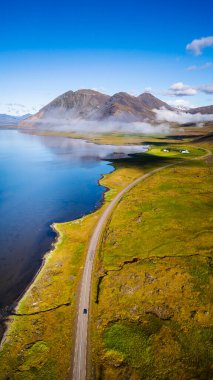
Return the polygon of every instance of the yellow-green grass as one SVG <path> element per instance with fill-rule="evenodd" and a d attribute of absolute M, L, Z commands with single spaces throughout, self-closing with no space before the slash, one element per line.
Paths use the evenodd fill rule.
<path fill-rule="evenodd" d="M 73 327 L 75 311 L 77 288 L 80 278 L 80 271 L 83 263 L 85 248 L 88 237 L 95 222 L 95 215 L 92 215 L 89 222 L 86 217 L 76 222 L 67 223 L 56 226 L 61 235 L 54 251 L 47 256 L 44 266 L 26 294 L 17 307 L 16 313 L 22 315 L 9 317 L 11 321 L 3 343 L 0 358 L 0 378 L 29 379 L 48 379 L 67 378 L 70 364 L 73 335 Z"/>
<path fill-rule="evenodd" d="M 60 237 L 54 250 L 47 254 L 42 268 L 16 309 L 16 315 L 10 316 L 10 322 L 2 344 L 0 355 L 0 379 L 67 379 L 69 375 L 74 337 L 77 294 L 88 241 L 100 214 L 109 201 L 113 198 L 116 193 L 139 176 L 155 167 L 171 162 L 202 155 L 204 151 L 195 147 L 190 149 L 190 154 L 185 156 L 178 151 L 166 153 L 161 150 L 166 146 L 158 146 L 153 148 L 147 153 L 135 156 L 131 159 L 119 160 L 115 162 L 116 170 L 102 179 L 100 183 L 110 189 L 105 195 L 105 202 L 101 209 L 81 219 L 67 223 L 54 225 L 60 235 Z M 176 145 L 170 149 L 176 149 Z"/>
<path fill-rule="evenodd" d="M 90 375 L 92 379 L 114 380 L 119 379 L 184 379 L 209 379 L 213 377 L 212 312 L 212 248 L 213 244 L 212 225 L 213 218 L 212 207 L 212 168 L 209 162 L 196 161 L 188 162 L 172 168 L 167 168 L 135 186 L 123 199 L 114 211 L 105 231 L 95 264 L 92 299 L 91 334 L 92 366 Z"/>

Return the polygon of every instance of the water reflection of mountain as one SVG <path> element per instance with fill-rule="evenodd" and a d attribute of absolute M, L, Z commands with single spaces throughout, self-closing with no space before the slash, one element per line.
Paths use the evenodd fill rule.
<path fill-rule="evenodd" d="M 143 152 L 147 150 L 147 146 L 143 145 L 130 145 L 126 146 L 104 145 L 100 145 L 78 139 L 74 139 L 62 137 L 44 136 L 40 136 L 41 142 L 47 147 L 55 154 L 60 155 L 66 156 L 69 160 L 72 156 L 72 159 L 79 160 L 95 161 L 98 159 L 114 159 L 118 158 L 125 157 L 129 154 L 138 153 Z"/>

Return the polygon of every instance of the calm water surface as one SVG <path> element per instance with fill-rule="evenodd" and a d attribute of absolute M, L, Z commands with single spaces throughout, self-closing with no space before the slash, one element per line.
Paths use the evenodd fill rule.
<path fill-rule="evenodd" d="M 119 153 L 123 152 L 132 153 L 142 151 L 144 147 L 124 147 L 100 146 L 82 141 L 53 137 L 42 137 L 23 134 L 13 130 L 0 130 L 0 137 L 0 307 L 11 305 L 24 290 L 35 274 L 41 264 L 41 260 L 44 253 L 51 248 L 55 235 L 50 226 L 53 222 L 63 222 L 77 218 L 92 211 L 101 204 L 103 193 L 106 189 L 97 184 L 102 175 L 113 170 L 109 162 L 100 158 L 110 158 L 113 152 Z"/>

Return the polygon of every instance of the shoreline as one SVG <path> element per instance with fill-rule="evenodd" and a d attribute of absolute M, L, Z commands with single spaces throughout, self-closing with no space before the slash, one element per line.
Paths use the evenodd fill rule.
<path fill-rule="evenodd" d="M 38 277 L 46 265 L 48 260 L 51 256 L 51 255 L 55 250 L 60 242 L 63 235 L 62 234 L 58 228 L 57 230 L 57 225 L 62 225 L 64 224 L 82 220 L 85 217 L 89 216 L 93 214 L 103 207 L 104 207 L 106 199 L 106 195 L 111 189 L 105 185 L 100 182 L 107 176 L 108 176 L 117 170 L 115 164 L 117 159 L 112 157 L 110 162 L 110 159 L 100 159 L 108 162 L 108 165 L 112 166 L 112 170 L 108 173 L 100 175 L 102 176 L 97 180 L 97 185 L 104 188 L 104 190 L 101 197 L 100 204 L 87 214 L 85 214 L 80 217 L 76 219 L 66 221 L 58 223 L 56 222 L 50 224 L 51 229 L 53 230 L 56 235 L 54 239 L 51 244 L 50 250 L 44 252 L 41 258 L 41 263 L 38 269 L 32 279 L 27 285 L 23 292 L 20 295 L 13 303 L 12 305 L 6 307 L 9 311 L 2 319 L 0 323 L 3 327 L 3 331 L 2 335 L 0 329 L 0 348 L 4 340 L 4 337 L 10 323 L 10 317 L 16 313 L 17 309 L 20 305 L 20 304 L 27 296 Z M 129 161 L 133 157 L 139 153 L 132 153 L 123 158 L 129 158 Z M 152 150 L 151 143 L 149 146 L 147 143 L 147 149 L 140 153 L 147 153 L 151 148 Z M 145 146 L 141 144 L 143 147 Z M 91 143 L 90 141 L 87 142 Z"/>
<path fill-rule="evenodd" d="M 1 321 L 0 319 L 0 324 L 3 328 L 3 333 L 0 332 L 0 349 L 4 340 L 4 336 L 7 331 L 8 327 L 10 323 L 10 317 L 16 313 L 17 309 L 22 301 L 26 298 L 32 287 L 39 275 L 45 267 L 49 258 L 50 258 L 52 253 L 54 252 L 61 240 L 62 234 L 58 228 L 57 230 L 57 224 L 60 225 L 73 222 L 78 221 L 85 217 L 93 214 L 103 207 L 105 204 L 106 199 L 106 195 L 110 190 L 110 188 L 100 182 L 107 176 L 111 174 L 117 170 L 115 164 L 117 158 L 113 158 L 106 159 L 100 159 L 108 162 L 108 165 L 112 166 L 112 170 L 108 173 L 100 175 L 102 176 L 97 180 L 97 185 L 105 189 L 102 194 L 100 204 L 87 214 L 85 214 L 80 217 L 76 219 L 66 221 L 58 223 L 56 222 L 50 224 L 50 228 L 53 230 L 56 235 L 54 239 L 51 244 L 50 250 L 44 252 L 41 258 L 41 263 L 38 269 L 31 280 L 23 291 L 18 298 L 14 301 L 12 305 L 4 307 L 10 312 L 6 312 Z M 124 158 L 129 158 L 130 160 L 139 153 L 129 153 L 124 157 L 120 158 L 119 156 L 118 160 Z M 147 145 L 147 149 L 140 153 L 146 153 L 152 148 L 151 144 Z M 89 144 L 94 142 L 88 141 Z M 141 145 L 144 147 L 144 145 L 140 144 Z"/>
<path fill-rule="evenodd" d="M 32 279 L 27 285 L 26 287 L 17 299 L 10 305 L 2 308 L 3 312 L 2 320 L 0 317 L 0 350 L 4 341 L 5 335 L 11 322 L 9 318 L 16 314 L 17 310 L 21 303 L 27 296 L 42 270 L 45 269 L 47 262 L 51 255 L 55 250 L 60 242 L 63 236 L 62 232 L 57 228 L 57 224 L 60 225 L 73 222 L 78 221 L 87 216 L 91 215 L 103 207 L 105 203 L 105 194 L 111 189 L 101 184 L 101 180 L 107 175 L 113 173 L 116 169 L 112 162 L 105 160 L 109 162 L 107 164 L 112 166 L 112 170 L 110 173 L 102 174 L 100 178 L 97 181 L 97 186 L 102 187 L 106 190 L 104 190 L 101 196 L 100 204 L 93 210 L 87 214 L 85 214 L 78 218 L 59 223 L 55 222 L 49 225 L 50 227 L 56 235 L 52 241 L 51 246 L 49 250 L 44 252 L 41 258 L 41 263 L 38 269 L 34 275 Z M 4 314 L 4 309 L 5 311 L 5 317 Z"/>
<path fill-rule="evenodd" d="M 106 199 L 106 195 L 110 190 L 110 188 L 100 182 L 107 176 L 111 174 L 116 171 L 115 163 L 117 159 L 127 158 L 131 160 L 137 153 L 128 153 L 130 154 L 125 154 L 125 156 L 121 158 L 119 157 L 112 157 L 108 159 L 100 159 L 100 161 L 107 161 L 109 166 L 112 166 L 112 171 L 105 174 L 101 174 L 100 178 L 97 181 L 97 186 L 102 187 L 104 190 L 101 196 L 100 204 L 87 214 L 83 215 L 79 218 L 58 223 L 56 222 L 50 224 L 50 227 L 56 235 L 52 242 L 49 250 L 44 252 L 41 258 L 41 263 L 38 269 L 34 275 L 32 279 L 27 285 L 20 295 L 11 305 L 7 306 L 2 310 L 6 309 L 5 316 L 3 314 L 2 321 L 0 318 L 0 328 L 2 325 L 2 332 L 0 331 L 0 350 L 4 341 L 5 335 L 11 322 L 9 318 L 16 314 L 17 310 L 21 303 L 27 296 L 42 270 L 45 269 L 48 260 L 59 244 L 62 237 L 62 234 L 58 228 L 57 230 L 57 224 L 61 225 L 72 222 L 80 220 L 85 217 L 93 214 L 102 208 L 105 204 Z M 147 144 L 147 149 L 140 153 L 147 153 L 151 146 Z M 84 140 L 80 138 L 78 139 L 94 144 L 90 141 Z M 16 129 L 19 133 L 23 131 L 19 131 L 17 127 Z M 134 144 L 136 145 L 140 145 L 144 147 L 144 145 L 140 144 Z M 98 145 L 104 145 L 95 143 L 93 143 Z M 63 137 L 66 138 L 73 138 L 71 137 Z M 111 145 L 110 143 L 105 145 Z M 60 137 L 58 136 L 52 136 L 55 137 Z M 36 136 L 40 135 L 35 134 Z"/>
<path fill-rule="evenodd" d="M 1 367 L 0 374 L 6 374 L 10 376 L 25 368 L 27 372 L 36 367 L 39 375 L 43 376 L 49 373 L 49 369 L 54 372 L 56 379 L 58 375 L 64 378 L 69 377 L 70 365 L 70 355 L 72 351 L 75 337 L 76 306 L 78 301 L 78 292 L 86 255 L 89 240 L 100 217 L 113 198 L 125 187 L 140 176 L 149 172 L 152 167 L 158 167 L 162 162 L 167 163 L 162 156 L 161 148 L 150 147 L 149 153 L 131 160 L 121 160 L 110 162 L 115 171 L 104 174 L 97 182 L 106 189 L 102 194 L 103 200 L 94 211 L 70 222 L 58 223 L 52 225 L 58 236 L 53 248 L 45 254 L 43 264 L 34 280 L 29 286 L 23 297 L 16 307 L 17 315 L 12 315 L 7 324 L 7 329 L 1 344 Z M 41 342 L 41 349 L 45 346 L 47 351 L 43 360 L 48 363 L 41 367 L 37 364 L 40 353 L 39 342 Z M 175 151 L 175 157 L 170 154 L 172 161 L 183 157 Z M 202 155 L 196 147 L 192 155 L 197 157 Z M 18 359 L 22 355 L 25 364 L 21 365 Z M 160 158 L 157 162 L 151 158 L 156 155 Z M 27 360 L 30 354 L 30 362 Z"/>
<path fill-rule="evenodd" d="M 94 213 L 104 205 L 106 193 L 111 189 L 106 186 L 101 184 L 102 179 L 107 175 L 113 172 L 116 170 L 114 163 L 117 159 L 127 158 L 131 159 L 131 155 L 127 154 L 119 155 L 119 158 L 115 155 L 108 158 L 100 158 L 100 161 L 104 161 L 113 168 L 109 173 L 101 174 L 99 179 L 97 181 L 97 186 L 103 187 L 103 192 L 100 200 L 94 208 L 88 214 L 84 214 L 80 217 L 76 219 L 69 219 L 60 223 L 55 222 L 49 225 L 49 226 L 56 235 L 54 237 L 48 250 L 44 251 L 41 255 L 39 259 L 40 263 L 31 280 L 27 283 L 25 287 L 21 293 L 12 303 L 2 307 L 0 310 L 0 347 L 4 339 L 4 337 L 10 323 L 10 317 L 16 313 L 18 308 L 20 304 L 27 296 L 36 280 L 41 272 L 45 266 L 48 259 L 53 251 L 57 248 L 57 244 L 60 243 L 61 233 L 57 228 L 57 224 L 69 223 L 75 220 L 79 220 L 83 217 Z M 19 133 L 23 133 L 30 134 L 30 131 L 25 131 L 21 130 L 16 126 L 5 126 L 0 128 L 3 130 L 13 130 Z M 96 142 L 92 142 L 86 139 L 78 138 L 80 140 L 88 143 L 89 144 L 103 145 Z M 149 146 L 144 149 L 144 145 L 140 144 L 142 148 L 143 153 L 149 150 Z M 68 136 L 51 136 L 53 137 L 72 138 Z M 36 136 L 40 136 L 39 134 L 35 134 Z M 114 145 L 112 144 L 105 144 L 108 145 Z M 49 137 L 48 135 L 43 137 Z"/>
<path fill-rule="evenodd" d="M 54 251 L 56 247 L 58 242 L 60 242 L 60 238 L 61 236 L 60 231 L 55 228 L 54 224 L 50 225 L 50 226 L 56 234 L 54 240 L 51 244 L 51 249 L 45 252 L 41 258 L 41 264 L 32 279 L 27 285 L 18 298 L 13 302 L 11 306 L 6 306 L 3 310 L 8 308 L 9 311 L 7 315 L 0 320 L 0 324 L 1 324 L 3 329 L 3 333 L 2 335 L 0 331 L 0 348 L 2 347 L 1 346 L 4 341 L 4 336 L 7 331 L 8 328 L 10 323 L 10 317 L 14 315 L 16 315 L 17 308 L 19 307 L 19 303 L 25 298 L 33 285 L 36 279 L 42 270 L 45 266 L 46 261 L 49 255 Z"/>

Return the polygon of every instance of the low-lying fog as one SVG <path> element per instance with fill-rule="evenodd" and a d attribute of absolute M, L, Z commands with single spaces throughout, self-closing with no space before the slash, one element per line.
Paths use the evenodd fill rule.
<path fill-rule="evenodd" d="M 202 123 L 213 121 L 213 114 L 203 114 L 199 113 L 193 114 L 180 110 L 170 110 L 163 108 L 158 110 L 153 108 L 153 115 L 151 120 L 138 121 L 135 115 L 128 113 L 121 113 L 118 115 L 109 117 L 104 120 L 97 120 L 92 119 L 92 115 L 90 115 L 90 119 L 85 120 L 83 117 L 77 117 L 76 113 L 72 110 L 67 111 L 63 108 L 57 108 L 48 112 L 40 118 L 34 120 L 30 128 L 34 128 L 37 130 L 55 132 L 74 133 L 86 135 L 89 134 L 107 134 L 111 133 L 126 134 L 160 135 L 167 135 L 173 133 L 173 128 L 178 125 L 181 126 L 185 124 L 191 123 L 198 126 L 202 125 Z"/>
<path fill-rule="evenodd" d="M 168 123 L 160 123 L 153 125 L 146 121 L 142 122 L 138 121 L 131 121 L 121 120 L 121 118 L 118 120 L 112 117 L 105 120 L 93 120 L 75 119 L 63 117 L 63 118 L 46 117 L 42 119 L 39 119 L 35 126 L 37 130 L 47 131 L 54 131 L 68 133 L 89 134 L 93 133 L 94 134 L 118 133 L 123 134 L 143 134 L 147 135 L 156 134 L 160 134 L 164 135 L 169 133 L 170 127 Z"/>
<path fill-rule="evenodd" d="M 199 125 L 206 122 L 210 122 L 213 121 L 213 114 L 203 114 L 199 113 L 191 114 L 180 110 L 174 111 L 169 110 L 165 109 L 161 109 L 159 110 L 155 110 L 156 116 L 156 120 L 160 122 L 175 123 L 183 125 L 183 124 L 192 123 L 196 125 Z"/>

